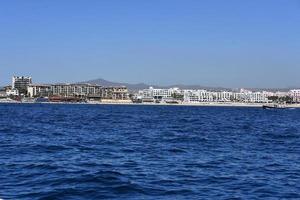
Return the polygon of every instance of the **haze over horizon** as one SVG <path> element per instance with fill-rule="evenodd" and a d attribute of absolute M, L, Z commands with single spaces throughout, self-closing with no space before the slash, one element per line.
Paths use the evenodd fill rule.
<path fill-rule="evenodd" d="M 86 1 L 80 0 L 76 1 L 66 0 L 61 1 L 13 0 L 0 2 L 0 85 L 10 84 L 12 75 L 32 76 L 35 83 L 73 82 L 86 81 L 101 77 L 110 81 L 133 83 L 142 83 L 158 85 L 187 84 L 216 87 L 238 88 L 242 87 L 255 88 L 273 88 L 300 87 L 300 0 L 259 0 L 247 1 L 230 0 L 226 1 L 216 0 L 207 0 L 201 1 L 193 0 L 137 1 L 139 0 Z"/>

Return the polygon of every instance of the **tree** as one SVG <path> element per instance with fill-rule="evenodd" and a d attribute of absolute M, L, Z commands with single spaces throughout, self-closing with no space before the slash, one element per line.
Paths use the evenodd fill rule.
<path fill-rule="evenodd" d="M 293 98 L 289 96 L 282 96 L 284 97 L 280 97 L 279 100 L 281 102 L 292 103 L 293 102 Z"/>
<path fill-rule="evenodd" d="M 177 100 L 183 100 L 184 96 L 185 95 L 174 93 L 170 96 L 173 96 L 171 97 Z"/>
<path fill-rule="evenodd" d="M 273 102 L 277 102 L 279 99 L 279 97 L 277 96 L 269 96 L 268 99 L 269 100 Z"/>

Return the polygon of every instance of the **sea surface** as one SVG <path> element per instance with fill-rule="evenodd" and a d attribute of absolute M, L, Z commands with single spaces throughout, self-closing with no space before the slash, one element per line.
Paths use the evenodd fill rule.
<path fill-rule="evenodd" d="M 30 200 L 41 199 L 49 200 L 114 199 L 190 199 L 300 199 L 300 109 L 272 110 L 264 110 L 260 108 L 162 106 L 86 105 L 14 104 L 0 104 L 0 199 L 26 199 Z"/>

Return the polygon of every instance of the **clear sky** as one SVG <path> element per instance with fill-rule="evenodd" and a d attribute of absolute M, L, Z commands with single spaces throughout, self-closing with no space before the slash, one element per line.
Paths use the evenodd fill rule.
<path fill-rule="evenodd" d="M 141 82 L 166 85 L 178 83 L 211 86 L 238 87 L 285 87 L 289 86 L 300 87 L 300 0 L 0 0 L 0 86 L 10 83 L 11 75 L 31 75 L 35 83 L 71 82 L 102 78 L 114 81 L 134 83 Z"/>

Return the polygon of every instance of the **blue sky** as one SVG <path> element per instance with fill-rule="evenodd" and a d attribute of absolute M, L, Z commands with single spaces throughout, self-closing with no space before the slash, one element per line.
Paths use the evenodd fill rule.
<path fill-rule="evenodd" d="M 197 84 L 209 86 L 240 87 L 300 87 L 300 0 L 180 0 L 43 0 L 0 0 L 0 85 L 9 84 L 11 75 L 29 75 L 33 77 L 33 81 L 41 83 L 66 82 L 73 82 L 99 78 L 117 81 L 134 83 L 141 82 L 164 85 L 177 83 L 188 84 Z"/>

